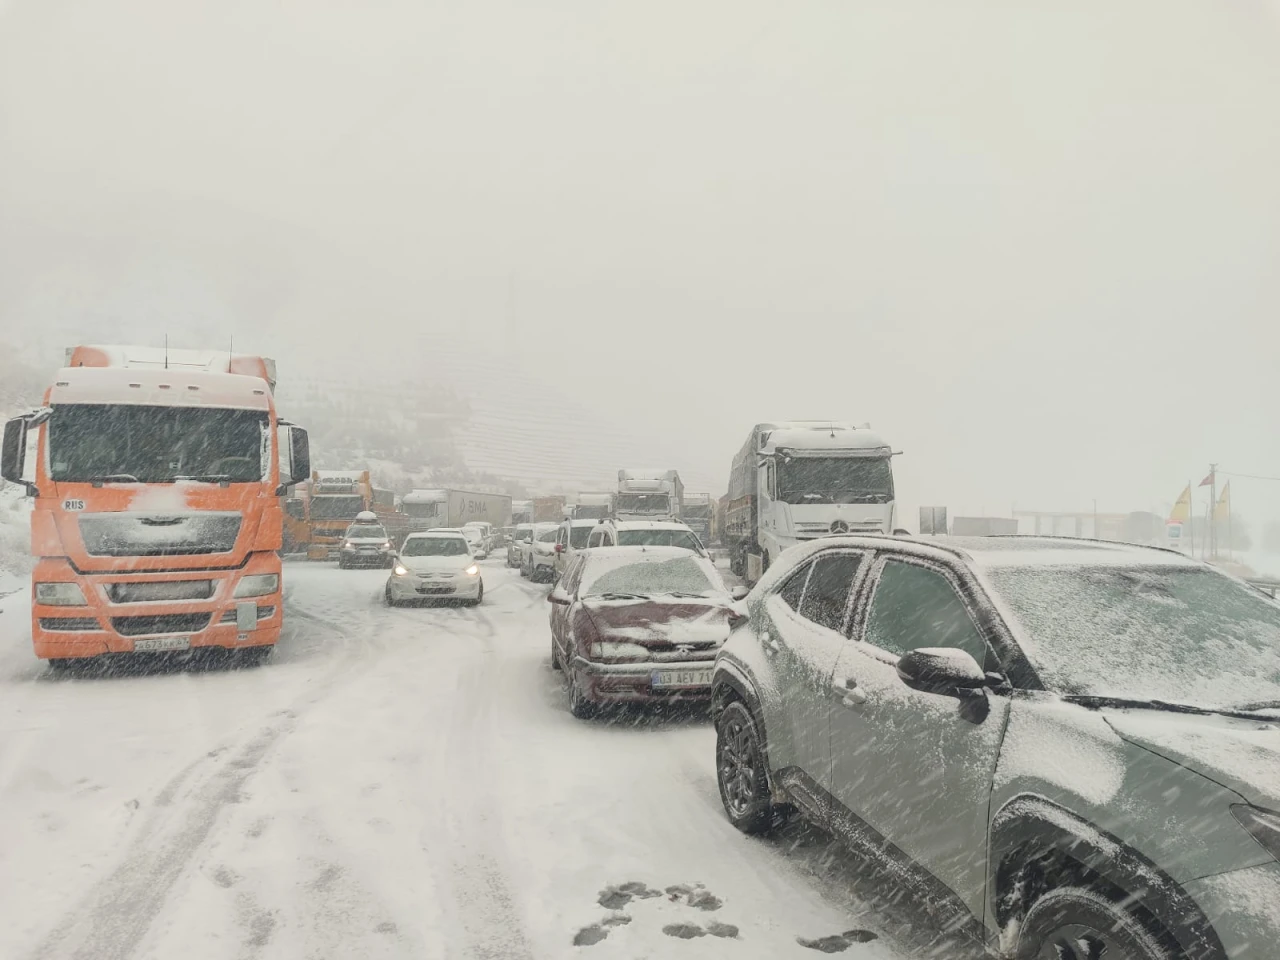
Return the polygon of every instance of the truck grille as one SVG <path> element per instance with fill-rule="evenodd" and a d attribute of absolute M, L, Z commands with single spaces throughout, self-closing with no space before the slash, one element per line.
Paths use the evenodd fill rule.
<path fill-rule="evenodd" d="M 105 589 L 111 602 L 118 604 L 159 601 L 198 600 L 206 600 L 212 597 L 214 590 L 213 580 L 200 580 L 116 583 L 108 584 Z"/>
<path fill-rule="evenodd" d="M 91 617 L 61 617 L 57 618 L 40 618 L 39 623 L 41 629 L 48 631 L 77 632 L 99 631 L 102 629 L 96 619 Z"/>
<path fill-rule="evenodd" d="M 120 617 L 112 618 L 112 626 L 122 636 L 134 637 L 150 634 L 185 633 L 195 633 L 204 629 L 208 624 L 211 617 L 209 612 L 200 613 Z"/>
<path fill-rule="evenodd" d="M 236 512 L 198 512 L 175 515 L 153 515 L 126 513 L 112 513 L 81 516 L 79 526 L 86 552 L 91 556 L 122 557 L 202 555 L 231 552 L 239 533 L 242 517 Z"/>

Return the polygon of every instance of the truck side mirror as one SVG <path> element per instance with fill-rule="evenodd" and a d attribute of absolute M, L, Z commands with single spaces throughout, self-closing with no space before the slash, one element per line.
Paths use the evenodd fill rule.
<path fill-rule="evenodd" d="M 293 483 L 297 483 L 308 478 L 311 474 L 311 469 L 309 453 L 309 436 L 307 431 L 300 427 L 294 426 L 290 428 L 291 471 Z"/>
<path fill-rule="evenodd" d="M 9 420 L 5 425 L 2 446 L 0 450 L 0 477 L 7 481 L 24 486 L 27 495 L 35 497 L 37 493 L 35 485 L 24 479 L 28 423 L 26 418 L 20 417 Z"/>

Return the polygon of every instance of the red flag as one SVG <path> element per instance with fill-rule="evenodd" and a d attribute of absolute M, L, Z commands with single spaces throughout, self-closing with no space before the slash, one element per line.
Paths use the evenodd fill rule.
<path fill-rule="evenodd" d="M 1199 486 L 1209 486 L 1213 484 L 1215 478 L 1215 474 L 1212 470 L 1209 475 L 1207 475 L 1205 479 L 1200 482 Z"/>

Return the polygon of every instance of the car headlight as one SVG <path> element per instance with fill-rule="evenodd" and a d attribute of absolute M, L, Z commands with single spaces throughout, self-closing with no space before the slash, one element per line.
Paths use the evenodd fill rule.
<path fill-rule="evenodd" d="M 1280 813 L 1244 804 L 1234 804 L 1230 809 L 1237 822 L 1270 854 L 1276 859 L 1280 861 Z"/>
<path fill-rule="evenodd" d="M 343 543 L 341 550 L 352 551 L 356 550 L 354 544 L 348 543 Z"/>
<path fill-rule="evenodd" d="M 384 542 L 381 546 L 381 548 L 384 552 L 392 550 L 394 548 L 390 540 Z"/>
<path fill-rule="evenodd" d="M 273 574 L 248 575 L 241 579 L 234 590 L 233 597 L 238 598 L 258 597 L 275 593 L 279 588 L 279 575 Z"/>
<path fill-rule="evenodd" d="M 589 648 L 589 654 L 592 660 L 648 660 L 650 656 L 649 650 L 642 645 L 628 642 L 604 641 L 592 643 Z"/>
<path fill-rule="evenodd" d="M 84 594 L 79 584 L 68 582 L 41 582 L 35 584 L 35 598 L 37 603 L 46 605 L 65 606 L 84 606 L 86 602 Z"/>
<path fill-rule="evenodd" d="M 479 573 L 479 569 L 477 565 L 473 564 L 466 568 L 464 572 L 466 575 L 473 576 L 477 575 Z"/>
<path fill-rule="evenodd" d="M 410 575 L 408 569 L 401 564 L 397 563 L 392 572 L 397 576 L 402 577 Z"/>

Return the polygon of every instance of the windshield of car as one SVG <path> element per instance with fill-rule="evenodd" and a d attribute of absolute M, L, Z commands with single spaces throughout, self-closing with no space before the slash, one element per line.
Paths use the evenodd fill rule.
<path fill-rule="evenodd" d="M 48 424 L 50 477 L 58 481 L 88 481 L 103 477 L 144 483 L 167 482 L 185 478 L 207 479 L 235 483 L 260 482 L 268 473 L 270 442 L 269 418 L 266 411 L 130 405 L 56 404 Z"/>
<path fill-rule="evenodd" d="M 363 523 L 350 526 L 345 535 L 347 539 L 387 539 L 387 534 L 385 528 L 379 525 Z"/>
<path fill-rule="evenodd" d="M 584 597 L 602 596 L 611 594 L 650 596 L 673 594 L 709 596 L 717 591 L 700 561 L 693 557 L 678 557 L 670 559 L 628 562 L 611 559 L 609 563 L 597 565 L 588 563 L 583 573 L 579 594 Z M 590 557 L 592 551 L 581 556 Z"/>
<path fill-rule="evenodd" d="M 695 536 L 689 530 L 667 529 L 644 529 L 640 530 L 619 530 L 617 536 L 619 546 L 671 546 L 700 551 L 700 546 Z"/>
<path fill-rule="evenodd" d="M 570 529 L 570 545 L 575 549 L 580 549 L 586 547 L 590 535 L 595 527 L 581 526 L 575 526 Z"/>
<path fill-rule="evenodd" d="M 512 539 L 519 541 L 529 538 L 532 527 L 526 525 L 516 526 Z"/>
<path fill-rule="evenodd" d="M 1280 604 L 1219 573 L 1204 568 L 1012 567 L 990 570 L 989 580 L 1025 634 L 1026 654 L 1049 688 L 1072 694 L 1166 700 L 1225 706 L 1280 699 Z"/>
<path fill-rule="evenodd" d="M 539 542 L 555 542 L 558 537 L 558 530 L 554 528 L 538 533 L 536 540 Z"/>
<path fill-rule="evenodd" d="M 789 504 L 828 503 L 889 503 L 893 498 L 893 482 L 890 460 L 885 458 L 836 457 L 828 458 L 795 457 L 789 460 L 777 458 L 777 499 Z"/>
<path fill-rule="evenodd" d="M 454 556 L 463 556 L 468 554 L 468 546 L 466 541 L 459 537 L 409 537 L 405 542 L 401 551 L 401 555 L 407 557 Z"/>
<path fill-rule="evenodd" d="M 620 494 L 615 498 L 615 510 L 619 513 L 632 514 L 667 515 L 670 510 L 670 499 L 667 494 L 657 493 L 640 494 L 634 493 Z"/>
<path fill-rule="evenodd" d="M 309 507 L 311 520 L 350 520 L 366 508 L 363 498 L 359 496 L 347 495 L 324 495 L 311 498 Z"/>

